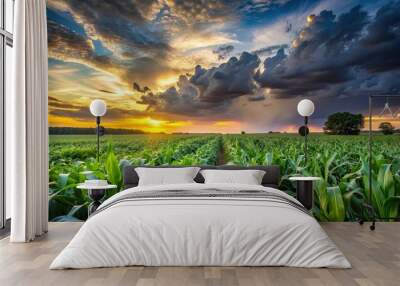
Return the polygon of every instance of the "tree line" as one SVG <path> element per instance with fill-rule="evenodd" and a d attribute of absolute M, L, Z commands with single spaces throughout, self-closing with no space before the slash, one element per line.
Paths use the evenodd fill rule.
<path fill-rule="evenodd" d="M 49 127 L 49 134 L 52 135 L 89 135 L 96 134 L 96 128 L 87 128 L 65 127 Z M 133 129 L 122 129 L 106 128 L 105 130 L 105 134 L 115 135 L 132 134 L 145 134 L 145 132 L 141 130 Z"/>
<path fill-rule="evenodd" d="M 323 126 L 324 133 L 334 135 L 356 135 L 360 134 L 362 128 L 364 128 L 364 116 L 361 114 L 354 114 L 347 112 L 338 112 L 328 116 L 327 120 L 324 127 Z M 383 134 L 388 135 L 400 132 L 400 130 L 396 130 L 393 125 L 389 122 L 381 122 L 379 128 Z"/>

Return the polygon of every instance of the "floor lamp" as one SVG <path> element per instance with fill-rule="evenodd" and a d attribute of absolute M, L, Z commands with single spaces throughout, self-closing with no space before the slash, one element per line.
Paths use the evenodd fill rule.
<path fill-rule="evenodd" d="M 305 142 L 304 147 L 305 165 L 307 165 L 307 137 L 309 133 L 308 122 L 308 117 L 312 115 L 314 112 L 315 108 L 314 104 L 311 100 L 307 99 L 304 99 L 299 102 L 297 106 L 297 110 L 300 115 L 304 117 L 304 125 L 299 128 L 299 135 L 304 136 Z"/>
<path fill-rule="evenodd" d="M 102 100 L 98 99 L 91 101 L 90 107 L 90 111 L 92 115 L 96 117 L 96 121 L 97 147 L 97 160 L 99 163 L 100 147 L 100 142 L 99 137 L 103 135 L 104 135 L 104 129 L 101 125 L 100 127 L 101 117 L 106 114 L 107 108 L 106 103 Z"/>
<path fill-rule="evenodd" d="M 372 137 L 373 139 L 372 132 L 372 107 L 373 99 L 376 98 L 386 98 L 387 101 L 389 97 L 390 98 L 400 98 L 400 95 L 370 95 L 369 98 L 369 130 L 368 134 L 369 142 L 369 183 L 368 181 L 369 187 L 369 202 L 370 206 L 368 207 L 371 211 L 372 209 L 373 217 L 372 223 L 370 227 L 371 230 L 375 230 L 375 226 L 376 218 L 375 212 L 372 201 L 372 160 L 373 146 Z M 379 218 L 377 219 L 384 220 L 394 219 L 398 220 L 400 218 L 396 217 L 392 217 L 387 218 Z M 386 100 L 385 109 L 388 107 L 388 104 Z M 363 220 L 360 220 L 360 224 L 363 224 Z"/>

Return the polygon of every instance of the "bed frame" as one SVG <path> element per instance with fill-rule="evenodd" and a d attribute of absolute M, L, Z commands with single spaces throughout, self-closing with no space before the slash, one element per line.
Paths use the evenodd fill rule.
<path fill-rule="evenodd" d="M 253 166 L 247 167 L 232 165 L 222 165 L 218 166 L 199 166 L 202 170 L 207 169 L 232 170 L 243 170 L 254 169 L 267 171 L 262 180 L 262 185 L 266 187 L 270 187 L 278 189 L 280 182 L 280 170 L 279 166 L 275 165 L 265 166 Z M 125 166 L 123 170 L 123 179 L 124 189 L 135 187 L 138 185 L 139 179 L 138 175 L 135 170 L 136 166 Z M 195 178 L 195 182 L 200 183 L 204 183 L 204 178 L 199 172 Z M 183 166 L 144 166 L 150 168 L 180 168 Z"/>

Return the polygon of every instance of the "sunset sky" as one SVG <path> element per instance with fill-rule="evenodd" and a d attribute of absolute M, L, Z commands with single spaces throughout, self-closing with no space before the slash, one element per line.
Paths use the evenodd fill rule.
<path fill-rule="evenodd" d="M 303 98 L 310 98 L 316 103 L 316 111 L 311 120 L 313 130 L 319 130 L 329 114 L 339 111 L 367 112 L 369 94 L 400 94 L 400 1 L 331 1 L 257 0 L 238 1 L 152 0 L 144 1 L 48 0 L 49 76 L 49 126 L 93 127 L 94 121 L 87 108 L 92 100 L 98 98 L 106 101 L 108 110 L 103 122 L 106 127 L 143 130 L 153 132 L 265 132 L 270 130 L 295 131 L 302 121 L 296 110 L 297 102 Z M 400 100 L 392 100 L 393 112 L 400 107 Z M 378 101 L 375 108 L 378 114 L 383 107 L 384 101 Z"/>

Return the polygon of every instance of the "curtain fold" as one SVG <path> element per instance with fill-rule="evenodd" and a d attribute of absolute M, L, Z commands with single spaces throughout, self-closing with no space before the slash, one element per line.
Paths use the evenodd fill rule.
<path fill-rule="evenodd" d="M 10 242 L 28 242 L 48 231 L 48 109 L 47 103 L 48 99 L 48 72 L 46 5 L 45 0 L 20 0 L 15 2 L 15 8 L 14 57 L 15 61 L 13 77 L 13 93 L 10 99 L 10 116 L 6 118 L 9 122 L 6 134 L 11 137 L 9 141 L 11 146 L 5 146 L 8 154 L 6 161 L 10 169 L 8 186 L 11 190 L 12 207 L 11 212 L 11 231 Z"/>

